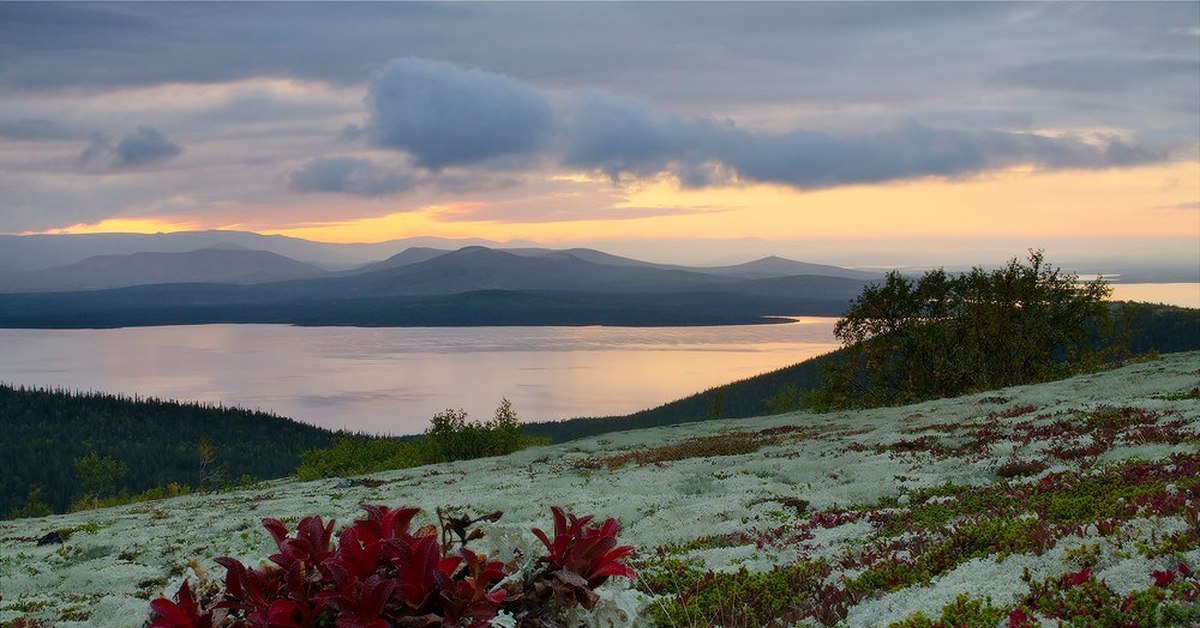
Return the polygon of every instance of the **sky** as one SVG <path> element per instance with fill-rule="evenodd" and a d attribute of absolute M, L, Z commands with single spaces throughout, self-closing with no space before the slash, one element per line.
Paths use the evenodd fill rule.
<path fill-rule="evenodd" d="M 658 261 L 721 262 L 775 253 L 815 262 L 872 265 L 996 261 L 1045 247 L 1048 259 L 1118 259 L 1149 263 L 1200 264 L 1200 3 L 449 3 L 18 3 L 0 2 L 0 233 L 156 232 L 201 229 L 234 229 L 336 242 L 372 242 L 419 236 L 535 241 L 550 246 L 589 246 Z"/>

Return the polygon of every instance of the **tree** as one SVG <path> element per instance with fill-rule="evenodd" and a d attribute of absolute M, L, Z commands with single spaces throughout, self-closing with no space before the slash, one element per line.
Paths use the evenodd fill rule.
<path fill-rule="evenodd" d="M 199 489 L 203 490 L 220 487 L 226 482 L 228 474 L 227 466 L 217 464 L 216 447 L 206 435 L 197 442 L 197 453 L 199 465 Z"/>
<path fill-rule="evenodd" d="M 116 460 L 109 456 L 101 457 L 94 451 L 84 456 L 75 460 L 74 464 L 80 481 L 83 486 L 86 496 L 91 496 L 93 505 L 97 504 L 100 497 L 114 493 L 117 483 L 127 474 L 127 466 L 122 462 Z"/>
<path fill-rule="evenodd" d="M 53 512 L 49 505 L 44 502 L 42 498 L 42 490 L 40 486 L 32 486 L 29 491 L 25 503 L 21 506 L 13 509 L 8 515 L 9 519 L 29 518 L 47 516 L 53 514 Z"/>
<path fill-rule="evenodd" d="M 487 428 L 491 435 L 497 455 L 508 453 L 520 449 L 523 438 L 523 432 L 519 418 L 512 406 L 511 402 L 507 398 L 503 398 L 494 412 L 492 420 L 488 423 Z"/>
<path fill-rule="evenodd" d="M 1047 380 L 1064 375 L 1091 353 L 1088 343 L 1089 326 L 1108 319 L 1108 309 L 1103 301 L 1111 292 L 1102 279 L 1080 284 L 1078 277 L 1045 264 L 1042 251 L 1031 251 L 1024 264 L 1015 258 L 999 270 L 987 271 L 977 267 L 962 275 L 951 275 L 940 269 L 929 272 L 915 282 L 893 270 L 882 283 L 869 285 L 851 303 L 844 318 L 837 323 L 835 334 L 845 347 L 845 355 L 827 373 L 821 400 L 834 407 L 900 404 L 975 391 Z"/>

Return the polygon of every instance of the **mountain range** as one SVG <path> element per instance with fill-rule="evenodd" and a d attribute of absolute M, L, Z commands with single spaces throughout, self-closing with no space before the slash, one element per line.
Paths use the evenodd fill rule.
<path fill-rule="evenodd" d="M 94 256 L 56 267 L 0 273 L 0 307 L 0 327 L 105 327 L 130 325 L 235 322 L 373 325 L 583 324 L 710 324 L 763 321 L 763 317 L 811 314 L 838 314 L 875 274 L 772 257 L 736 266 L 690 267 L 649 263 L 588 249 L 559 250 L 530 247 L 498 249 L 472 245 L 452 250 L 426 246 L 409 247 L 383 260 L 335 271 L 269 251 L 248 249 L 233 241 L 184 252 L 147 251 Z"/>

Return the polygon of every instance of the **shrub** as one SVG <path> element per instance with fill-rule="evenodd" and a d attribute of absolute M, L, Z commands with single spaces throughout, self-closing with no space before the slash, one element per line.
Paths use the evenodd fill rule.
<path fill-rule="evenodd" d="M 126 475 L 128 468 L 124 463 L 116 460 L 109 456 L 101 457 L 94 451 L 84 456 L 75 460 L 74 464 L 80 481 L 85 491 L 85 500 L 90 499 L 95 507 L 100 497 L 110 494 L 115 491 L 118 482 Z"/>
<path fill-rule="evenodd" d="M 270 557 L 271 564 L 252 570 L 229 556 L 215 560 L 226 569 L 225 579 L 215 592 L 197 597 L 186 579 L 173 601 L 162 597 L 152 602 L 150 628 L 185 628 L 219 626 L 452 626 L 485 627 L 503 611 L 512 619 L 510 625 L 530 628 L 557 625 L 563 611 L 577 607 L 592 609 L 599 596 L 593 590 L 614 575 L 633 579 L 635 574 L 623 561 L 633 547 L 617 545 L 618 523 L 610 518 L 599 526 L 589 525 L 592 516 L 577 517 L 554 507 L 554 538 L 539 529 L 533 531 L 550 553 L 537 561 L 531 573 L 512 573 L 507 566 L 466 548 L 466 543 L 477 536 L 465 528 L 479 520 L 439 517 L 443 525 L 441 543 L 433 525 L 409 531 L 418 509 L 364 505 L 367 516 L 333 537 L 334 522 L 324 522 L 318 515 L 302 519 L 293 534 L 277 519 L 263 519 L 263 524 L 275 541 L 279 551 Z M 493 521 L 502 513 L 494 513 L 479 519 Z"/>
<path fill-rule="evenodd" d="M 433 416 L 425 433 L 425 444 L 433 457 L 440 461 L 453 461 L 508 454 L 540 441 L 528 438 L 523 435 L 518 417 L 507 399 L 502 399 L 491 420 L 486 422 L 468 421 L 466 411 L 449 409 Z"/>
<path fill-rule="evenodd" d="M 466 411 L 449 409 L 433 416 L 423 437 L 402 439 L 385 437 L 359 436 L 338 437 L 329 448 L 305 451 L 296 473 L 298 480 L 311 480 L 333 476 L 343 477 L 452 461 L 508 454 L 532 446 L 548 443 L 548 439 L 524 435 L 520 421 L 508 400 L 503 398 L 492 419 L 486 422 L 468 421 Z"/>
<path fill-rule="evenodd" d="M 1005 267 L 989 272 L 977 267 L 969 272 L 953 276 L 941 269 L 928 272 L 915 282 L 893 270 L 882 283 L 869 285 L 851 303 L 845 316 L 838 322 L 834 332 L 847 348 L 844 354 L 827 372 L 822 401 L 835 407 L 894 405 L 1052 379 L 1068 373 L 1073 366 L 1091 365 L 1094 352 L 1089 345 L 1089 329 L 1106 322 L 1110 313 L 1103 300 L 1111 292 L 1102 279 L 1080 285 L 1076 276 L 1046 265 L 1041 251 L 1031 251 L 1026 264 L 1013 259 Z"/>

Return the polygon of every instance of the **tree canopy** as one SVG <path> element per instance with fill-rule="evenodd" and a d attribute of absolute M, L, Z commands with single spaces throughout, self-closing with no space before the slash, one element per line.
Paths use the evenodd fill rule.
<path fill-rule="evenodd" d="M 1091 352 L 1090 328 L 1110 315 L 1104 299 L 1112 292 L 1102 278 L 1082 283 L 1076 275 L 1046 264 L 1041 251 L 1031 251 L 1026 261 L 1010 260 L 1004 267 L 989 271 L 978 267 L 957 276 L 939 268 L 914 280 L 893 270 L 882 283 L 867 285 L 835 327 L 835 335 L 846 347 L 845 356 L 830 368 L 822 393 L 824 404 L 837 407 L 893 405 L 1051 379 L 1064 375 Z"/>

